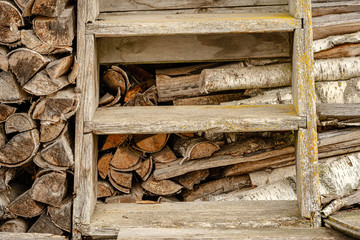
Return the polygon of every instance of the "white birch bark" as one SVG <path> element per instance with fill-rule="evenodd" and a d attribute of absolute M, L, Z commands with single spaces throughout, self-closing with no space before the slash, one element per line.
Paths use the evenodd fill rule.
<path fill-rule="evenodd" d="M 354 33 L 341 35 L 331 36 L 328 37 L 323 39 L 315 40 L 313 43 L 313 49 L 314 53 L 330 49 L 338 45 L 344 44 L 347 43 L 360 43 L 360 32 L 356 32 Z"/>
<path fill-rule="evenodd" d="M 257 171 L 249 174 L 251 181 L 252 185 L 257 186 L 261 186 L 269 184 L 273 184 L 285 178 L 291 177 L 295 179 L 296 174 L 296 170 L 295 166 L 289 166 L 285 167 L 279 168 L 268 170 Z"/>

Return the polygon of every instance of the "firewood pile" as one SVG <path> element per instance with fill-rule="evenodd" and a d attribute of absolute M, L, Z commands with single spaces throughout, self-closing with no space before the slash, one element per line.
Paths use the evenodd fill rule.
<path fill-rule="evenodd" d="M 98 190 L 98 198 L 108 203 L 179 201 L 279 200 L 296 200 L 296 194 L 294 134 L 290 132 L 230 133 L 199 132 L 184 134 L 175 133 L 151 135 L 109 135 L 100 137 L 98 169 L 99 173 Z M 323 115 L 324 104 L 333 103 L 353 105 L 360 102 L 360 17 L 360 5 L 355 1 L 327 1 L 317 0 L 313 2 L 314 43 L 316 94 L 318 103 L 319 159 L 321 194 L 325 217 L 341 208 L 360 202 L 357 190 L 360 180 L 360 140 L 359 136 L 360 116 L 344 117 L 335 118 Z M 286 58 L 278 59 L 248 59 L 240 62 L 181 64 L 126 65 L 101 66 L 100 107 L 123 107 L 175 105 L 243 105 L 266 104 L 292 104 L 291 79 L 291 60 Z"/>
<path fill-rule="evenodd" d="M 60 235 L 69 233 L 71 229 L 71 222 L 73 178 L 72 170 L 74 162 L 73 145 L 72 118 L 79 105 L 79 96 L 75 93 L 74 88 L 78 67 L 74 57 L 72 45 L 75 33 L 75 13 L 74 6 L 65 0 L 28 0 L 24 1 L 16 0 L 5 0 L 0 2 L 0 182 L 0 231 L 10 232 L 49 233 Z"/>

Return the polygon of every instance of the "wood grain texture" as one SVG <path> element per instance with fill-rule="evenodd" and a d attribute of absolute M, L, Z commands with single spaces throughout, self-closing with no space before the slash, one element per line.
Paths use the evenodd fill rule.
<path fill-rule="evenodd" d="M 332 119 L 346 120 L 344 119 L 360 118 L 360 104 L 318 104 L 317 107 L 317 113 L 320 120 Z"/>
<path fill-rule="evenodd" d="M 236 60 L 244 58 L 289 57 L 290 51 L 290 38 L 288 33 L 276 33 L 235 34 L 219 35 L 221 34 L 199 35 L 198 33 L 194 35 L 168 36 L 126 37 L 116 38 L 112 37 L 104 38 L 99 38 L 98 43 L 100 55 L 99 60 L 100 64 L 115 63 L 143 63 L 201 61 Z"/>
<path fill-rule="evenodd" d="M 360 2 L 358 1 L 353 1 L 349 0 L 347 1 L 327 2 L 313 3 L 312 6 L 312 16 L 314 17 L 332 14 L 339 14 L 343 13 L 356 12 L 360 10 Z"/>
<path fill-rule="evenodd" d="M 0 238 L 4 240 L 31 240 L 35 239 L 40 240 L 66 240 L 66 237 L 64 236 L 55 235 L 51 234 L 30 233 L 9 233 L 1 232 L 0 234 Z"/>
<path fill-rule="evenodd" d="M 158 10 L 181 9 L 195 9 L 227 7 L 252 6 L 257 6 L 286 5 L 288 1 L 284 0 L 231 0 L 209 1 L 189 0 L 191 1 L 181 0 L 150 1 L 145 0 L 135 1 L 127 0 L 119 2 L 112 0 L 100 0 L 99 3 L 100 12 L 128 11 L 151 11 Z"/>
<path fill-rule="evenodd" d="M 196 106 L 152 107 L 118 108 L 117 107 L 104 109 L 100 108 L 96 111 L 92 121 L 85 121 L 85 132 L 89 132 L 93 131 L 96 134 L 122 134 L 135 133 L 144 134 L 167 133 L 171 132 L 182 133 L 203 131 L 224 132 L 278 130 L 296 130 L 300 127 L 306 126 L 303 118 L 296 115 L 292 105 L 266 105 L 248 106 L 244 105 L 242 106 L 206 106 L 208 107 Z"/>
<path fill-rule="evenodd" d="M 112 15 L 100 14 L 99 18 L 103 20 L 87 25 L 86 30 L 87 34 L 95 34 L 96 37 L 115 37 L 138 36 L 172 35 L 205 34 L 247 33 L 266 32 L 290 32 L 297 28 L 301 28 L 301 21 L 292 17 L 287 14 L 279 13 L 244 13 L 242 14 L 192 14 L 170 15 Z"/>
<path fill-rule="evenodd" d="M 348 211 L 344 211 L 329 217 L 330 218 L 325 220 L 325 222 L 333 228 L 346 234 L 356 238 L 360 238 L 360 220 L 359 215 L 360 217 L 360 211 L 358 210 Z"/>

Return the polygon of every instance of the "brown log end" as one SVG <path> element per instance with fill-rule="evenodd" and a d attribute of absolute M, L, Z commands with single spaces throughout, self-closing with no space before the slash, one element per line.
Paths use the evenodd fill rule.
<path fill-rule="evenodd" d="M 111 158 L 112 160 L 113 154 L 111 153 L 109 153 L 104 155 L 99 159 L 98 164 L 98 171 L 101 178 L 104 179 L 106 178 L 109 172 L 110 164 Z"/>
<path fill-rule="evenodd" d="M 144 135 L 133 135 L 133 140 L 137 149 L 144 152 L 151 153 L 157 152 L 159 151 L 165 146 L 169 136 L 168 134 L 164 134 L 148 135 L 142 134 Z"/>
<path fill-rule="evenodd" d="M 72 210 L 72 204 L 73 202 L 72 197 L 67 197 L 69 198 L 64 199 L 61 204 L 57 207 L 53 206 L 49 206 L 48 208 L 48 212 L 54 224 L 61 229 L 67 232 L 70 232 L 71 228 Z"/>
<path fill-rule="evenodd" d="M 23 132 L 31 130 L 36 128 L 36 124 L 30 117 L 27 113 L 15 113 L 6 120 L 5 125 L 5 130 L 6 134 L 8 134 L 18 132 Z"/>
<path fill-rule="evenodd" d="M 51 219 L 47 214 L 43 213 L 30 228 L 28 231 L 28 233 L 45 233 L 57 235 L 62 235 L 63 233 L 63 231 L 58 228 L 52 221 Z"/>
<path fill-rule="evenodd" d="M 13 201 L 8 207 L 9 211 L 14 214 L 18 216 L 25 217 L 34 217 L 40 215 L 44 210 L 46 205 L 43 204 L 39 202 L 35 201 L 30 197 L 29 192 L 31 190 L 28 190 Z"/>
<path fill-rule="evenodd" d="M 174 194 L 178 192 L 182 189 L 182 186 L 170 180 L 159 180 L 161 181 L 156 180 L 152 177 L 151 177 L 146 181 L 141 184 L 141 185 L 145 190 L 153 194 L 160 195 L 170 195 Z"/>
<path fill-rule="evenodd" d="M 104 144 L 101 150 L 106 150 L 112 148 L 118 147 L 122 144 L 128 139 L 128 135 L 126 134 L 112 134 L 107 136 Z"/>
<path fill-rule="evenodd" d="M 132 149 L 127 146 L 123 146 L 125 147 L 118 147 L 110 163 L 111 166 L 118 169 L 128 169 L 138 164 L 139 163 L 141 154 Z"/>

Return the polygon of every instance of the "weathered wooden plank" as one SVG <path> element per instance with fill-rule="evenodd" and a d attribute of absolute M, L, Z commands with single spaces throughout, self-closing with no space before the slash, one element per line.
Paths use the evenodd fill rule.
<path fill-rule="evenodd" d="M 85 132 L 93 132 L 97 134 L 124 134 L 133 133 L 150 134 L 175 132 L 175 133 L 204 131 L 223 132 L 252 131 L 269 131 L 274 130 L 278 131 L 285 130 L 296 130 L 300 127 L 306 126 L 304 118 L 298 117 L 295 113 L 292 105 L 267 105 L 247 106 L 178 106 L 168 107 L 164 106 L 150 107 L 132 107 L 120 108 L 116 107 L 104 109 L 99 107 L 91 121 L 85 121 Z"/>
<path fill-rule="evenodd" d="M 329 219 L 325 219 L 325 223 L 329 225 L 333 228 L 353 237 L 358 238 L 360 238 L 360 210 L 353 210 L 351 211 L 346 211 L 340 212 L 337 214 L 330 216 Z"/>
<path fill-rule="evenodd" d="M 265 32 L 290 32 L 297 28 L 301 28 L 301 19 L 296 19 L 287 14 L 279 13 L 244 13 L 242 14 L 191 14 L 169 15 L 112 15 L 100 14 L 99 17 L 102 21 L 94 21 L 96 23 L 88 24 L 86 30 L 87 34 L 95 34 L 96 37 L 114 37 L 137 36 L 171 35 L 204 34 L 248 33 Z"/>
<path fill-rule="evenodd" d="M 344 45 L 336 46 L 334 48 L 319 52 L 315 53 L 314 56 L 315 59 L 337 58 L 352 57 L 356 56 L 360 56 L 360 44 L 342 44 Z"/>
<path fill-rule="evenodd" d="M 99 60 L 100 64 L 115 63 L 146 63 L 169 62 L 186 62 L 204 61 L 235 60 L 245 58 L 289 57 L 290 51 L 290 38 L 288 33 L 282 33 L 262 34 L 252 34 L 204 35 L 176 36 L 159 36 L 137 37 L 109 38 L 99 38 L 98 43 L 100 53 Z"/>
<path fill-rule="evenodd" d="M 358 1 L 338 1 L 334 2 L 325 2 L 313 3 L 312 6 L 312 15 L 313 17 L 325 15 L 334 14 L 339 14 L 343 13 L 356 12 L 360 10 L 360 2 Z"/>
<path fill-rule="evenodd" d="M 99 7 L 101 12 L 128 11 L 151 11 L 158 10 L 181 9 L 195 9 L 227 7 L 252 6 L 261 6 L 282 5 L 286 5 L 288 0 L 226 0 L 214 1 L 184 0 L 172 0 L 152 1 L 144 0 L 136 1 L 126 0 L 122 1 L 108 0 L 98 0 L 100 5 Z"/>
<path fill-rule="evenodd" d="M 84 235 L 109 237 L 117 235 L 120 229 L 125 228 L 137 227 L 152 228 L 175 228 L 191 226 L 193 228 L 200 228 L 204 230 L 251 228 L 271 225 L 276 226 L 309 227 L 308 221 L 300 218 L 296 201 L 244 201 L 240 202 L 223 202 L 220 204 L 217 202 L 185 202 L 180 204 L 172 203 L 152 204 L 148 205 L 140 204 L 97 204 L 90 226 L 85 224 L 82 228 Z"/>
<path fill-rule="evenodd" d="M 0 239 L 5 240 L 31 240 L 35 239 L 40 240 L 63 240 L 68 239 L 64 236 L 62 236 L 50 234 L 30 233 L 14 233 L 0 232 Z"/>
<path fill-rule="evenodd" d="M 360 118 L 360 104 L 318 104 L 317 107 L 317 113 L 320 121 L 321 120 L 334 119 L 343 120 L 355 118 Z"/>

